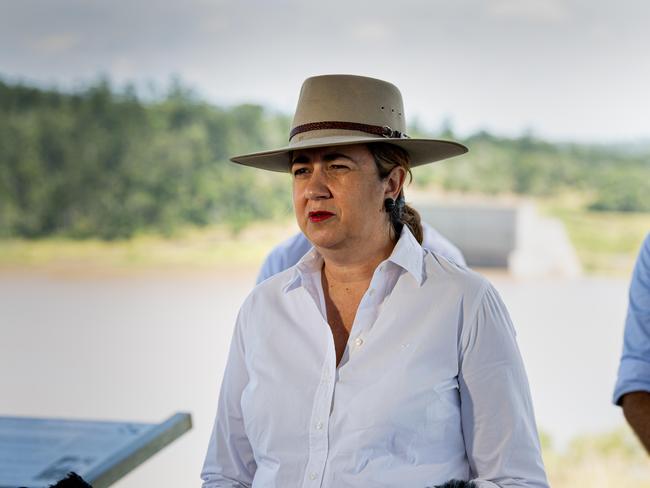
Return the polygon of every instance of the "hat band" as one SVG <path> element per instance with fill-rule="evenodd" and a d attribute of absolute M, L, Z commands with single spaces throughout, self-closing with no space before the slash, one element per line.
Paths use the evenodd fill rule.
<path fill-rule="evenodd" d="M 409 138 L 406 134 L 396 130 L 394 130 L 388 126 L 381 126 L 358 123 L 337 121 L 325 121 L 319 122 L 309 123 L 297 126 L 291 130 L 289 140 L 290 140 L 297 134 L 310 131 L 328 129 L 339 129 L 360 131 L 386 138 Z"/>

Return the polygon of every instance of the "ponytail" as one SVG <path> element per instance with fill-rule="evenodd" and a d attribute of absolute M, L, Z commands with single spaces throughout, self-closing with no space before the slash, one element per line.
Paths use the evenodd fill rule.
<path fill-rule="evenodd" d="M 423 227 L 422 227 L 420 214 L 412 207 L 408 205 L 405 205 L 402 215 L 401 222 L 408 227 L 411 232 L 420 245 L 423 243 Z"/>

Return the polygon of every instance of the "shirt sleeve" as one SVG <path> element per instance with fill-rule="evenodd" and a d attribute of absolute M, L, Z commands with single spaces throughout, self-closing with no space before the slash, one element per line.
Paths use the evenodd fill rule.
<path fill-rule="evenodd" d="M 249 379 L 245 362 L 245 349 L 242 333 L 242 325 L 244 313 L 242 306 L 235 326 L 221 388 L 216 417 L 201 475 L 203 481 L 202 488 L 250 488 L 257 467 L 245 429 L 241 407 L 241 398 L 243 390 L 247 384 Z"/>
<path fill-rule="evenodd" d="M 482 298 L 472 320 L 465 325 L 461 335 L 459 384 L 461 400 L 461 421 L 470 468 L 476 484 L 481 488 L 508 487 L 548 488 L 526 373 L 516 342 L 516 335 L 508 313 L 497 292 L 490 284 L 486 284 Z"/>
<path fill-rule="evenodd" d="M 613 402 L 618 405 L 624 394 L 636 391 L 650 391 L 650 234 L 648 234 L 637 259 L 629 291 L 629 302 L 625 325 L 623 350 L 613 397 Z"/>

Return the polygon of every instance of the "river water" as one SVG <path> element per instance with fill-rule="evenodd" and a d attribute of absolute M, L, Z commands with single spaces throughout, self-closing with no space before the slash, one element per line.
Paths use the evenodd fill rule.
<path fill-rule="evenodd" d="M 239 306 L 254 282 L 254 269 L 233 273 L 203 273 L 199 275 L 153 274 L 102 276 L 72 276 L 31 272 L 0 274 L 0 415 L 79 418 L 151 422 L 160 422 L 176 411 L 191 411 L 195 428 L 114 485 L 119 488 L 200 486 L 199 474 L 216 407 L 219 386 L 235 316 Z M 528 370 L 538 424 L 560 447 L 577 434 L 603 431 L 623 424 L 622 415 L 610 400 L 620 353 L 628 284 L 626 280 L 593 278 L 565 280 L 514 280 L 507 275 L 489 275 L 507 304 L 518 332 L 518 341 Z"/>

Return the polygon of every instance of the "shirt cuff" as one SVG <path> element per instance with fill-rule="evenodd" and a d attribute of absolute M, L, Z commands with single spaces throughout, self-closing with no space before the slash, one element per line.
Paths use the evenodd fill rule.
<path fill-rule="evenodd" d="M 618 378 L 613 396 L 613 403 L 620 406 L 620 399 L 624 394 L 636 391 L 650 391 L 650 362 L 632 358 L 624 358 L 620 364 Z"/>

